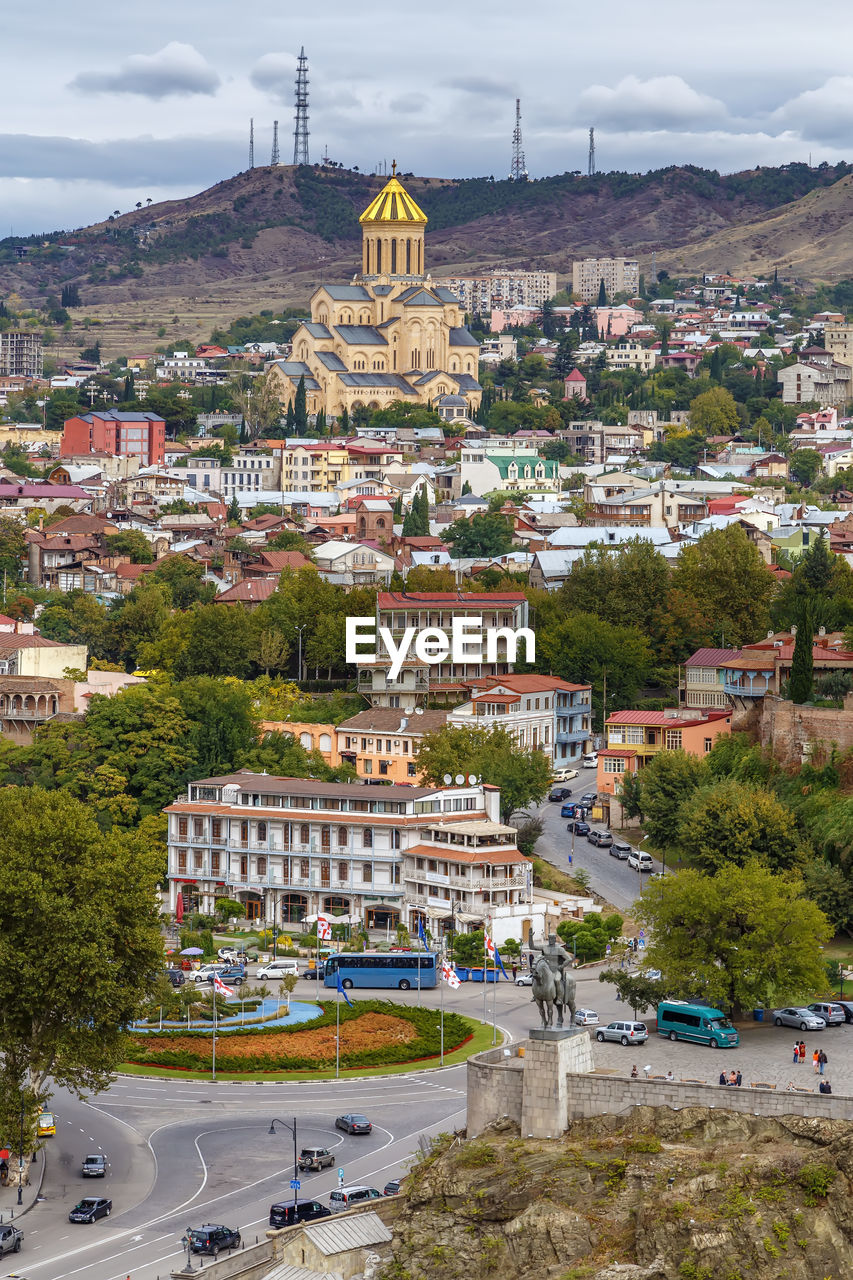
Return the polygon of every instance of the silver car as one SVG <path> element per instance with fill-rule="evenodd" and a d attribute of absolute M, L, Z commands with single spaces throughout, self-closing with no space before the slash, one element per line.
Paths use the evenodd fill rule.
<path fill-rule="evenodd" d="M 827 1024 L 823 1018 L 816 1015 L 807 1007 L 788 1007 L 774 1011 L 773 1018 L 775 1026 L 789 1026 L 803 1031 L 807 1030 L 814 1031 L 825 1029 Z"/>
<path fill-rule="evenodd" d="M 644 1023 L 631 1021 L 615 1021 L 604 1027 L 600 1027 L 596 1033 L 596 1040 L 600 1042 L 611 1041 L 620 1043 L 624 1046 L 631 1044 L 643 1044 L 648 1038 L 648 1029 Z"/>

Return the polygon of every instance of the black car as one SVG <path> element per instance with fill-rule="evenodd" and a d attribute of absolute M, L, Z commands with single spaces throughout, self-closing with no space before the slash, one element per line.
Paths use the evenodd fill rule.
<path fill-rule="evenodd" d="M 571 788 L 556 787 L 550 791 L 548 799 L 552 802 L 561 802 L 572 795 Z"/>
<path fill-rule="evenodd" d="M 302 1200 L 295 1203 L 291 1202 L 274 1203 L 270 1206 L 269 1221 L 270 1225 L 277 1228 L 289 1227 L 301 1222 L 311 1221 L 331 1215 L 331 1211 L 317 1200 Z"/>
<path fill-rule="evenodd" d="M 176 988 L 184 985 L 186 980 L 183 970 L 177 969 L 166 969 L 165 974 L 168 981 Z"/>
<path fill-rule="evenodd" d="M 322 965 L 319 970 L 316 968 L 311 968 L 304 970 L 301 976 L 306 979 L 311 980 L 317 980 L 323 978 Z"/>
<path fill-rule="evenodd" d="M 567 823 L 567 831 L 572 832 L 576 835 L 587 836 L 590 831 L 590 827 L 587 822 L 580 820 L 574 820 Z"/>
<path fill-rule="evenodd" d="M 186 1234 L 192 1253 L 206 1254 L 216 1257 L 222 1250 L 239 1248 L 241 1243 L 241 1236 L 239 1231 L 221 1225 L 207 1224 L 199 1228 L 187 1228 Z"/>
<path fill-rule="evenodd" d="M 85 1157 L 82 1163 L 81 1172 L 83 1177 L 104 1177 L 106 1173 L 107 1163 L 106 1155 L 100 1154 L 92 1154 Z"/>
<path fill-rule="evenodd" d="M 383 1189 L 383 1196 L 392 1196 L 400 1193 L 400 1179 L 393 1179 L 386 1183 Z"/>
<path fill-rule="evenodd" d="M 20 1251 L 23 1240 L 23 1232 L 12 1224 L 0 1224 L 0 1256 L 12 1252 L 16 1253 Z"/>
<path fill-rule="evenodd" d="M 69 1212 L 69 1221 L 73 1223 L 94 1223 L 98 1218 L 110 1216 L 113 1200 L 101 1197 L 85 1197 Z"/>
<path fill-rule="evenodd" d="M 358 1114 L 346 1114 L 336 1118 L 335 1123 L 335 1127 L 349 1134 L 370 1134 L 372 1130 L 372 1124 L 365 1116 Z"/>

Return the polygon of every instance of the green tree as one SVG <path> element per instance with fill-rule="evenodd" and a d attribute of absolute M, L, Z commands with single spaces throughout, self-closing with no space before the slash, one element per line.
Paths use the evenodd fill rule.
<path fill-rule="evenodd" d="M 294 400 L 294 428 L 296 435 L 301 436 L 307 435 L 308 429 L 307 396 L 304 376 L 300 376 Z"/>
<path fill-rule="evenodd" d="M 608 304 L 607 294 L 604 280 L 603 277 L 600 281 L 597 303 L 597 307 L 606 307 Z"/>
<path fill-rule="evenodd" d="M 238 758 L 255 744 L 257 727 L 251 690 L 247 685 L 231 680 L 217 679 L 205 676 L 197 676 L 174 685 L 174 692 L 186 718 L 190 722 L 189 743 L 195 757 L 194 770 L 200 777 L 211 776 L 231 770 Z"/>
<path fill-rule="evenodd" d="M 676 842 L 686 863 L 712 875 L 728 865 L 744 866 L 753 860 L 766 865 L 774 872 L 786 871 L 800 864 L 803 858 L 803 848 L 799 838 L 794 814 L 766 789 L 748 785 L 733 779 L 726 779 L 711 786 L 699 789 L 678 808 L 678 830 Z"/>
<path fill-rule="evenodd" d="M 751 543 L 741 525 L 732 525 L 703 535 L 696 543 L 685 545 L 679 553 L 672 575 L 671 586 L 692 600 L 701 614 L 712 620 L 716 636 L 730 646 L 747 643 L 766 633 L 769 621 L 769 606 L 775 590 L 775 583 L 756 547 Z"/>
<path fill-rule="evenodd" d="M 130 558 L 131 563 L 140 564 L 152 563 L 155 557 L 151 544 L 144 534 L 138 530 L 128 529 L 116 534 L 108 535 L 105 540 L 106 548 L 111 556 Z"/>
<path fill-rule="evenodd" d="M 732 434 L 740 428 L 740 418 L 736 402 L 730 391 L 722 387 L 714 387 L 696 396 L 690 403 L 690 426 L 708 435 Z"/>
<path fill-rule="evenodd" d="M 507 517 L 497 514 L 475 514 L 471 519 L 461 518 L 451 524 L 445 534 L 445 541 L 450 544 L 452 554 L 455 558 L 470 557 L 496 557 L 506 554 L 512 546 L 513 528 Z"/>
<path fill-rule="evenodd" d="M 250 672 L 257 649 L 258 626 L 242 606 L 214 603 L 196 605 L 185 613 L 172 615 L 154 638 L 140 648 L 140 661 L 144 668 L 153 667 L 171 672 L 178 680 L 197 675 L 246 677 Z"/>
<path fill-rule="evenodd" d="M 79 1094 L 107 1087 L 122 1059 L 125 1047 L 124 1028 L 135 1019 L 163 964 L 155 892 L 159 867 L 157 857 L 138 835 L 115 832 L 105 835 L 86 806 L 66 793 L 8 787 L 0 793 L 0 827 L 3 831 L 3 855 L 0 877 L 0 1088 L 6 1107 L 14 1112 L 22 1095 L 46 1099 L 50 1082 Z M 17 1132 L 17 1114 L 13 1125 L 6 1122 L 5 1132 Z"/>
<path fill-rule="evenodd" d="M 500 788 L 502 817 L 506 820 L 515 812 L 541 800 L 550 786 L 552 769 L 550 761 L 544 752 L 520 748 L 512 734 L 500 727 L 487 729 L 448 726 L 424 736 L 418 758 L 418 767 L 426 782 L 432 785 L 441 785 L 445 774 L 476 774 L 484 782 Z"/>
<path fill-rule="evenodd" d="M 795 480 L 805 487 L 809 487 L 818 476 L 822 468 L 822 459 L 819 453 L 813 449 L 805 448 L 796 450 L 790 460 L 790 473 Z"/>
<path fill-rule="evenodd" d="M 828 918 L 835 932 L 853 935 L 853 882 L 843 869 L 822 859 L 815 859 L 806 864 L 803 873 L 805 888 L 810 899 L 815 902 Z"/>
<path fill-rule="evenodd" d="M 228 506 L 227 513 L 228 523 L 232 525 L 239 525 L 242 520 L 242 511 L 236 495 L 234 494 Z"/>
<path fill-rule="evenodd" d="M 806 604 L 800 611 L 789 682 L 788 691 L 791 701 L 797 704 L 805 703 L 812 698 L 814 677 L 814 628 L 811 611 Z"/>
<path fill-rule="evenodd" d="M 17 520 L 4 516 L 0 516 L 0 579 L 5 573 L 7 581 L 15 583 L 21 581 L 23 563 L 26 552 L 26 541 L 24 537 L 24 526 Z"/>
<path fill-rule="evenodd" d="M 605 681 L 607 688 L 607 704 L 610 709 L 630 706 L 652 668 L 653 656 L 647 640 L 637 627 L 615 625 L 604 621 L 593 614 L 577 612 L 564 619 L 558 619 L 538 628 L 536 665 L 539 669 L 572 682 L 589 683 L 592 687 L 592 695 L 596 716 L 602 713 Z"/>
<path fill-rule="evenodd" d="M 654 844 L 663 849 L 672 849 L 678 846 L 680 841 L 682 806 L 702 787 L 710 782 L 710 772 L 704 760 L 680 750 L 658 752 L 643 770 L 640 782 L 640 802 L 645 818 L 644 829 Z"/>
<path fill-rule="evenodd" d="M 826 988 L 821 949 L 831 935 L 830 925 L 818 906 L 805 896 L 804 885 L 799 877 L 778 875 L 761 863 L 751 862 L 743 866 L 730 863 L 712 876 L 690 868 L 648 884 L 635 908 L 635 916 L 652 934 L 646 962 L 662 971 L 668 997 L 701 1000 L 739 1017 L 745 1009 L 801 1001 Z"/>
<path fill-rule="evenodd" d="M 113 649 L 110 640 L 107 608 L 86 591 L 75 590 L 67 594 L 52 598 L 39 616 L 39 630 L 46 638 L 65 643 L 86 644 L 90 658 L 103 658 Z"/>
<path fill-rule="evenodd" d="M 152 572 L 152 581 L 167 588 L 173 607 L 180 610 L 187 609 L 197 602 L 210 603 L 215 595 L 215 586 L 211 583 L 203 583 L 204 566 L 199 562 L 181 554 L 173 554 L 163 558 Z"/>

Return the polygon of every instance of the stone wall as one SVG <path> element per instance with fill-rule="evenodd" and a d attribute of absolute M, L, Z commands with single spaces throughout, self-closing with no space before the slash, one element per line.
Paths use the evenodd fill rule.
<path fill-rule="evenodd" d="M 804 747 L 813 742 L 823 743 L 828 749 L 835 743 L 842 751 L 853 746 L 853 695 L 849 694 L 844 698 L 844 708 L 819 708 L 806 705 L 796 705 L 775 695 L 766 695 L 763 700 L 760 725 L 760 742 L 771 749 L 775 757 L 784 764 L 801 765 L 809 753 Z"/>
<path fill-rule="evenodd" d="M 692 1084 L 598 1074 L 593 1071 L 578 1073 L 570 1071 L 565 1074 L 565 1088 L 556 1091 L 565 1109 L 561 1128 L 566 1129 L 572 1120 L 606 1114 L 623 1114 L 640 1105 L 657 1106 L 681 1109 L 688 1107 L 709 1107 L 773 1117 L 788 1115 L 853 1120 L 853 1096 L 790 1093 L 783 1090 L 726 1087 L 709 1084 Z M 468 1059 L 468 1085 L 467 1136 L 474 1137 L 494 1121 L 508 1116 L 522 1128 L 526 1109 L 529 1115 L 530 1099 L 543 1090 L 549 1095 L 554 1093 L 552 1082 L 524 1081 L 525 1071 L 538 1065 L 536 1056 L 530 1057 L 528 1041 L 511 1046 L 509 1058 L 500 1050 L 490 1050 Z M 525 1055 L 520 1057 L 519 1047 L 524 1047 Z M 537 1136 L 549 1136 L 543 1131 Z"/>

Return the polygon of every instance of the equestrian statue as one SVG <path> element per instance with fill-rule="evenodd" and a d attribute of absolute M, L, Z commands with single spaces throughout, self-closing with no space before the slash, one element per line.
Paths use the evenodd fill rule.
<path fill-rule="evenodd" d="M 532 983 L 532 996 L 538 1007 L 544 1029 L 552 1028 L 555 1008 L 557 1012 L 556 1028 L 563 1028 L 563 1008 L 569 1009 L 569 1024 L 573 1024 L 575 1012 L 575 981 L 570 975 L 572 957 L 559 941 L 555 933 L 550 933 L 546 942 L 534 944 L 532 929 L 528 929 L 528 949 L 531 953 L 539 952 L 538 958 L 531 963 Z"/>

